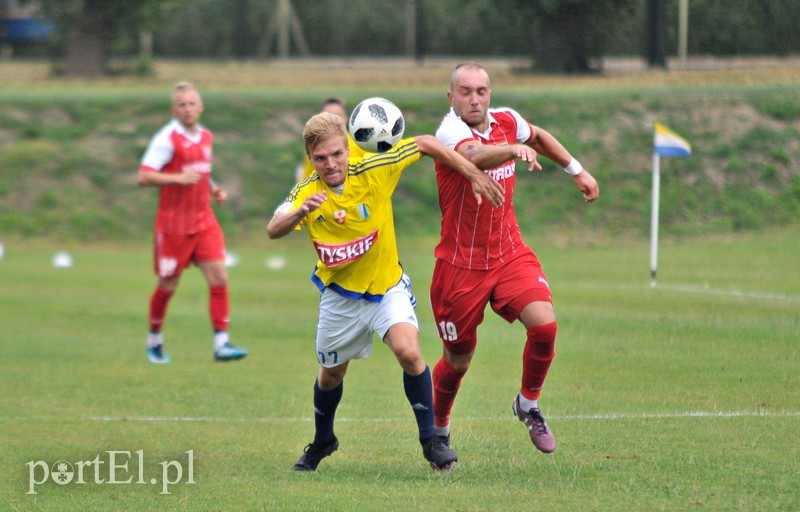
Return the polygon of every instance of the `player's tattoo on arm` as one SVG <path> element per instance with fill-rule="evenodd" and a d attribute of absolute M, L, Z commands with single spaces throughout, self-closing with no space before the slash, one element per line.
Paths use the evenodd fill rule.
<path fill-rule="evenodd" d="M 474 143 L 470 143 L 465 146 L 465 151 L 469 154 L 474 153 L 479 149 L 479 145 Z"/>

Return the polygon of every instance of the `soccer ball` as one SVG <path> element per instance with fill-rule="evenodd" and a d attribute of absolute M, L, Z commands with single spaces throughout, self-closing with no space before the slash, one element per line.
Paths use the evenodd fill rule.
<path fill-rule="evenodd" d="M 349 119 L 348 127 L 354 141 L 363 149 L 368 152 L 384 152 L 389 150 L 397 144 L 403 135 L 405 126 L 403 115 L 399 108 L 387 99 L 375 97 L 364 100 L 355 107 Z"/>

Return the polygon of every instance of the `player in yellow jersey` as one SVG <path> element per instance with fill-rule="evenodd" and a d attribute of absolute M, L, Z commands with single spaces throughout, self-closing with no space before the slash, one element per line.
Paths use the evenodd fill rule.
<path fill-rule="evenodd" d="M 345 101 L 337 97 L 328 97 L 322 103 L 322 112 L 329 112 L 338 115 L 346 124 L 348 120 Z M 349 161 L 354 163 L 364 158 L 368 153 L 354 142 L 348 131 L 347 135 L 348 141 L 348 145 L 350 152 Z M 296 181 L 298 182 L 305 178 L 310 176 L 315 170 L 306 154 L 301 164 L 296 168 Z"/>
<path fill-rule="evenodd" d="M 284 203 L 277 208 L 267 227 L 271 240 L 285 236 L 304 225 L 319 259 L 312 278 L 321 291 L 316 341 L 319 370 L 314 387 L 315 436 L 292 469 L 299 471 L 314 471 L 322 459 L 338 449 L 339 443 L 334 433 L 334 417 L 343 392 L 343 382 L 350 360 L 367 357 L 371 353 L 373 333 L 377 334 L 394 353 L 403 370 L 404 391 L 415 415 L 424 456 L 434 470 L 449 470 L 458 455 L 434 432 L 431 373 L 420 351 L 417 322 L 410 282 L 399 262 L 392 210 L 392 195 L 403 170 L 424 156 L 430 156 L 454 168 L 472 182 L 472 190 L 478 200 L 483 196 L 496 206 L 503 200 L 499 183 L 429 135 L 403 139 L 391 151 L 372 155 L 354 164 L 348 164 L 349 152 L 345 124 L 339 116 L 324 112 L 314 116 L 306 123 L 303 133 L 306 152 L 317 173 L 295 185 Z"/>

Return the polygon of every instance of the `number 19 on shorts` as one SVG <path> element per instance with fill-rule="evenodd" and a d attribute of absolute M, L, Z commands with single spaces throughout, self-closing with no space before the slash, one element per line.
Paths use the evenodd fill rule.
<path fill-rule="evenodd" d="M 451 322 L 447 322 L 443 321 L 438 323 L 439 333 L 442 340 L 449 341 L 455 341 L 458 339 L 456 326 Z"/>

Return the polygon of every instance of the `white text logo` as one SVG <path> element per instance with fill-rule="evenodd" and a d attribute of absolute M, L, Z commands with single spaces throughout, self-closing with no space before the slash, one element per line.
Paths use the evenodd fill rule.
<path fill-rule="evenodd" d="M 179 483 L 194 484 L 194 455 L 193 450 L 186 451 L 186 460 L 167 460 L 159 462 L 160 470 L 158 477 L 145 478 L 144 451 L 111 451 L 105 451 L 103 459 L 98 453 L 94 459 L 71 462 L 64 460 L 60 460 L 52 464 L 41 460 L 27 462 L 29 477 L 27 494 L 37 494 L 36 487 L 51 481 L 59 485 L 92 483 L 97 484 L 161 484 L 160 494 L 171 494 L 169 487 Z"/>
<path fill-rule="evenodd" d="M 365 254 L 374 244 L 379 236 L 377 230 L 366 236 L 350 242 L 342 244 L 325 244 L 320 242 L 314 241 L 314 245 L 321 261 L 328 267 L 333 267 L 347 263 L 359 258 Z"/>
<path fill-rule="evenodd" d="M 510 163 L 500 167 L 486 171 L 492 178 L 498 181 L 509 178 L 514 175 L 515 167 L 515 163 Z"/>

